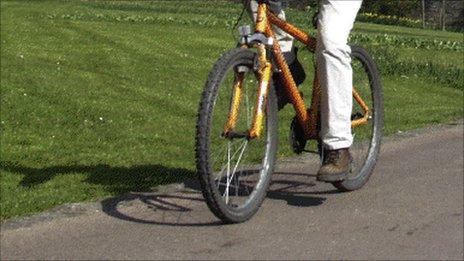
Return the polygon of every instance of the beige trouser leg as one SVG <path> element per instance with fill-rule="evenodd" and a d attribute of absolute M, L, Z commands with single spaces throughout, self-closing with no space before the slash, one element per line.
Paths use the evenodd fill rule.
<path fill-rule="evenodd" d="M 318 34 L 316 54 L 318 73 L 320 81 L 322 93 L 321 106 L 321 131 L 320 136 L 326 149 L 336 149 L 347 148 L 351 146 L 353 141 L 351 130 L 352 94 L 353 81 L 351 63 L 351 49 L 347 43 L 348 37 L 354 23 L 357 14 L 362 4 L 362 0 L 322 0 L 318 20 Z"/>
<path fill-rule="evenodd" d="M 280 28 L 274 27 L 274 32 L 276 33 L 276 37 L 281 47 L 281 51 L 284 52 L 290 52 L 292 48 L 293 42 L 293 37 L 282 30 Z M 256 21 L 258 4 L 256 0 L 251 0 L 249 6 L 248 5 L 248 10 L 253 19 L 253 21 Z M 285 20 L 285 14 L 281 7 L 277 4 L 272 4 L 270 5 L 269 5 L 272 11 L 277 14 L 279 18 Z"/>

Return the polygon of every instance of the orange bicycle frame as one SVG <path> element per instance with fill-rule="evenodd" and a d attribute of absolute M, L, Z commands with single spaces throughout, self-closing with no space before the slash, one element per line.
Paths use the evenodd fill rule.
<path fill-rule="evenodd" d="M 269 10 L 266 3 L 260 2 L 258 6 L 256 23 L 255 24 L 255 33 L 262 33 L 267 37 L 273 39 L 271 50 L 277 66 L 280 71 L 283 82 L 291 102 L 296 112 L 296 116 L 302 128 L 307 139 L 317 139 L 318 135 L 317 124 L 321 90 L 316 72 L 314 77 L 311 103 L 308 110 L 292 76 L 289 68 L 281 51 L 280 46 L 271 27 L 276 26 L 292 36 L 297 40 L 306 45 L 311 52 L 315 52 L 316 46 L 316 39 L 308 34 L 302 31 L 295 26 L 279 18 Z M 264 115 L 270 80 L 272 73 L 272 66 L 266 56 L 265 44 L 256 44 L 252 47 L 258 48 L 258 58 L 260 63 L 260 67 L 258 73 L 260 77 L 257 99 L 251 127 L 248 131 L 248 138 L 252 139 L 260 136 L 262 131 Z M 235 126 L 239 111 L 238 111 L 242 89 L 243 73 L 237 73 L 234 86 L 232 102 L 230 107 L 228 119 L 224 129 L 224 134 L 231 132 Z M 367 123 L 370 113 L 369 108 L 358 93 L 353 86 L 353 97 L 363 110 L 363 117 L 352 121 L 352 127 L 360 126 Z"/>

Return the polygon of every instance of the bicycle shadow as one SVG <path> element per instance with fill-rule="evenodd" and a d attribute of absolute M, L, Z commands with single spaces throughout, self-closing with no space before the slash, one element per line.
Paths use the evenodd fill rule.
<path fill-rule="evenodd" d="M 214 217 L 207 207 L 202 195 L 199 183 L 195 180 L 188 180 L 183 183 L 183 188 L 167 192 L 156 192 L 130 193 L 122 196 L 110 198 L 102 201 L 102 209 L 104 213 L 111 217 L 126 221 L 144 224 L 170 226 L 186 226 L 190 227 L 213 226 L 224 225 L 221 221 Z M 265 204 L 271 204 L 275 201 L 285 201 L 288 206 L 297 207 L 311 207 L 318 206 L 324 203 L 326 199 L 325 195 L 338 193 L 338 190 L 326 190 L 318 191 L 314 189 L 317 185 L 310 179 L 314 180 L 314 174 L 309 174 L 290 172 L 276 172 L 273 177 Z"/>

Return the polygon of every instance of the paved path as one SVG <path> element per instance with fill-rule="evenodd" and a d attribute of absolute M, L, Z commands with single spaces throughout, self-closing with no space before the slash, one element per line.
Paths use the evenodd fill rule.
<path fill-rule="evenodd" d="M 68 206 L 62 209 L 63 215 L 56 215 L 52 220 L 11 222 L 3 225 L 1 243 L 1 259 L 233 259 L 456 259 L 463 259 L 463 126 L 437 128 L 408 134 L 403 137 L 389 138 L 384 143 L 380 160 L 373 177 L 364 189 L 350 193 L 337 193 L 330 185 L 315 182 L 313 165 L 315 160 L 307 156 L 305 161 L 294 159 L 281 163 L 273 180 L 274 184 L 260 212 L 250 221 L 240 225 L 220 225 L 206 207 L 194 184 L 187 184 L 185 189 L 172 189 L 146 194 L 131 194 L 123 198 L 108 199 L 98 204 Z"/>

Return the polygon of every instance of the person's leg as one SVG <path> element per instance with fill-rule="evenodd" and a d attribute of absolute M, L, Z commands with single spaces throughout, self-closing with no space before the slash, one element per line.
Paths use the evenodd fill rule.
<path fill-rule="evenodd" d="M 285 32 L 279 28 L 274 26 L 273 28 L 276 35 L 276 39 L 278 40 L 281 47 L 281 51 L 284 52 L 289 52 L 292 50 L 293 42 L 293 37 Z M 253 21 L 256 21 L 258 4 L 256 0 L 251 0 L 248 7 L 248 10 L 250 14 L 253 19 Z M 274 4 L 270 4 L 269 6 L 274 13 L 278 14 L 278 17 L 284 20 L 286 19 L 285 14 L 285 13 L 281 7 L 277 2 Z"/>
<path fill-rule="evenodd" d="M 325 147 L 332 150 L 350 147 L 352 143 L 351 124 L 352 98 L 352 84 L 351 49 L 347 44 L 348 37 L 351 30 L 357 13 L 361 5 L 361 0 L 323 0 L 319 15 L 318 24 L 318 28 L 317 51 L 316 49 L 318 72 L 322 91 L 321 108 L 321 138 Z"/>
<path fill-rule="evenodd" d="M 322 93 L 321 98 L 321 128 L 320 137 L 323 143 L 323 147 L 329 151 L 335 151 L 348 148 L 352 145 L 353 139 L 351 132 L 352 92 L 352 85 L 351 50 L 347 43 L 348 37 L 362 2 L 361 0 L 322 0 L 318 20 L 318 33 L 316 54 L 318 74 L 321 86 Z M 338 158 L 344 159 L 342 166 L 338 171 L 347 173 L 348 166 L 345 164 L 351 160 L 348 151 L 343 151 L 342 155 Z M 324 162 L 319 174 L 330 174 L 329 171 L 336 172 L 334 168 L 324 169 L 328 162 Z"/>
<path fill-rule="evenodd" d="M 273 25 L 273 29 L 276 35 L 276 39 L 278 40 L 283 54 L 285 58 L 296 84 L 299 85 L 305 80 L 306 76 L 303 67 L 297 58 L 297 48 L 293 48 L 293 42 L 294 38 L 279 28 Z M 283 83 L 281 77 L 280 73 L 277 72 L 273 74 L 273 80 L 275 87 L 277 96 L 278 106 L 279 110 L 289 103 L 289 99 Z M 278 14 L 278 17 L 284 20 L 286 19 L 285 14 L 279 2 L 277 1 L 270 1 L 269 7 L 274 13 Z M 256 0 L 251 0 L 249 3 L 248 10 L 253 20 L 256 21 L 258 4 Z"/>

